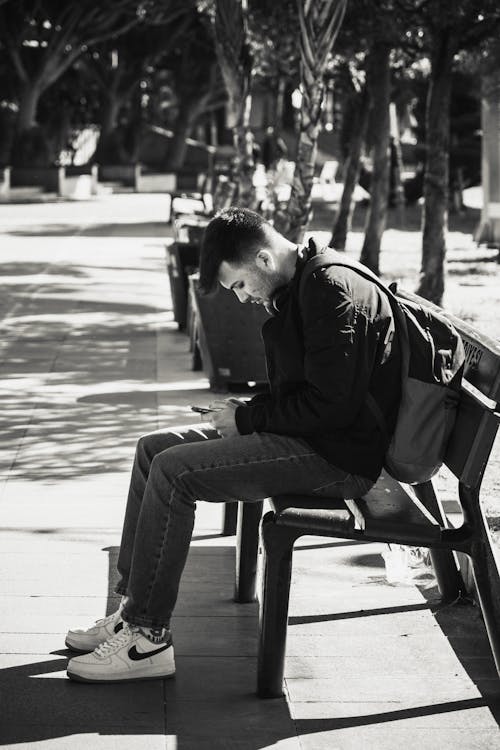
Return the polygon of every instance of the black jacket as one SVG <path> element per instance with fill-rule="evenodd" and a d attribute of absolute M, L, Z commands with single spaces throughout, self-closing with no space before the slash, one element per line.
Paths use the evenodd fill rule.
<path fill-rule="evenodd" d="M 389 358 L 381 365 L 387 331 L 392 322 L 392 312 L 386 295 L 373 283 L 351 269 L 331 265 L 308 274 L 301 290 L 300 281 L 306 262 L 317 252 L 313 242 L 309 248 L 299 253 L 295 274 L 288 286 L 279 292 L 275 301 L 276 314 L 263 325 L 262 334 L 265 346 L 269 385 L 269 393 L 259 395 L 236 410 L 236 423 L 240 434 L 267 432 L 302 437 L 331 464 L 348 472 L 376 480 L 382 468 L 387 443 L 365 401 L 368 390 L 373 395 L 384 415 L 390 434 L 395 426 L 400 395 L 400 351 L 395 336 Z"/>

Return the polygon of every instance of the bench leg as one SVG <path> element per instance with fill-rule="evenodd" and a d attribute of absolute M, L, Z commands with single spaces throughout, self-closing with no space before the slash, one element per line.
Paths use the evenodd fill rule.
<path fill-rule="evenodd" d="M 230 502 L 225 504 L 224 513 L 224 517 L 222 535 L 225 536 L 231 536 L 236 534 L 237 522 L 238 506 L 238 502 Z"/>
<path fill-rule="evenodd" d="M 264 551 L 264 559 L 259 629 L 258 676 L 257 692 L 260 698 L 276 698 L 283 696 L 283 685 L 290 585 L 292 568 L 293 545 L 302 532 L 297 530 L 274 524 L 274 513 L 270 512 L 264 516 L 261 529 Z"/>
<path fill-rule="evenodd" d="M 429 551 L 439 590 L 443 601 L 448 602 L 452 602 L 459 598 L 464 589 L 464 585 L 459 570 L 454 553 L 451 551 L 431 548 Z M 414 491 L 418 498 L 440 524 L 445 528 L 448 524 L 442 506 L 435 493 L 431 481 L 424 484 L 414 486 Z"/>
<path fill-rule="evenodd" d="M 464 590 L 464 585 L 456 563 L 454 553 L 450 551 L 430 548 L 429 551 L 440 594 L 443 602 L 453 602 L 459 598 Z"/>
<path fill-rule="evenodd" d="M 475 538 L 470 547 L 469 555 L 472 561 L 472 567 L 480 605 L 497 671 L 500 677 L 500 578 L 498 565 L 493 552 L 491 538 L 488 526 L 481 509 L 478 494 L 461 486 L 460 492 L 475 498 L 467 503 L 464 497 L 464 503 L 473 513 L 473 521 L 475 533 Z"/>
<path fill-rule="evenodd" d="M 259 540 L 259 529 L 263 506 L 263 502 L 238 502 L 238 517 L 236 551 L 236 573 L 234 598 L 236 602 L 243 603 L 255 601 L 256 595 L 256 586 Z"/>

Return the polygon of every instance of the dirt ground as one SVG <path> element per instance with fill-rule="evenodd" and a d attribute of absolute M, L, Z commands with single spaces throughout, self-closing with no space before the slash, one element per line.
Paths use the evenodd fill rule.
<path fill-rule="evenodd" d="M 498 250 L 476 245 L 472 236 L 479 222 L 480 211 L 469 207 L 463 214 L 450 214 L 447 241 L 447 271 L 443 306 L 491 338 L 500 341 L 500 265 Z M 388 281 L 397 280 L 400 287 L 412 291 L 417 289 L 421 258 L 421 207 L 406 208 L 404 227 L 399 226 L 395 212 L 389 212 L 387 227 L 383 237 L 380 261 L 381 276 Z M 497 436 L 484 478 L 482 488 L 482 501 L 495 541 L 500 549 L 500 438 Z M 334 215 L 333 207 L 314 206 L 314 215 L 310 228 L 311 232 L 325 243 L 329 242 Z M 363 237 L 363 229 L 366 217 L 366 209 L 359 203 L 356 208 L 346 250 L 355 258 L 359 258 Z M 456 498 L 456 479 L 446 470 L 438 475 L 437 486 L 443 500 Z"/>

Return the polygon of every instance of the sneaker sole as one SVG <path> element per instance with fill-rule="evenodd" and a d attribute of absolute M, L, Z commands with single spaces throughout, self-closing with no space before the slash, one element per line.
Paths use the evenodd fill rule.
<path fill-rule="evenodd" d="M 66 648 L 75 653 L 83 655 L 89 653 L 91 653 L 96 647 L 97 646 L 91 647 L 86 648 L 88 649 L 82 649 L 77 647 L 72 644 L 67 640 L 66 639 L 65 644 Z"/>
<path fill-rule="evenodd" d="M 70 680 L 82 683 L 104 683 L 127 682 L 134 682 L 158 679 L 170 679 L 175 677 L 175 672 L 162 675 L 155 675 L 138 677 L 124 678 L 123 677 L 100 679 L 83 677 L 74 673 L 67 671 L 67 675 Z"/>

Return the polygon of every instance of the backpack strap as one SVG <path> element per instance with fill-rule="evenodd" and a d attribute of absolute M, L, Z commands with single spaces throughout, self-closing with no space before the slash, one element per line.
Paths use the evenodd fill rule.
<path fill-rule="evenodd" d="M 403 380 L 407 375 L 409 370 L 410 351 L 409 346 L 409 337 L 406 318 L 399 301 L 391 289 L 384 284 L 369 268 L 354 260 L 342 258 L 339 253 L 332 248 L 326 248 L 312 257 L 306 262 L 299 285 L 299 295 L 302 296 L 305 282 L 314 271 L 324 267 L 336 266 L 348 268 L 354 271 L 367 280 L 372 282 L 387 296 L 394 318 L 394 329 L 398 334 L 401 352 L 401 375 Z M 389 440 L 390 436 L 385 418 L 381 409 L 371 393 L 367 392 L 365 402 L 376 421 L 385 439 Z M 309 246 L 312 251 L 316 251 L 316 244 L 310 239 Z"/>

